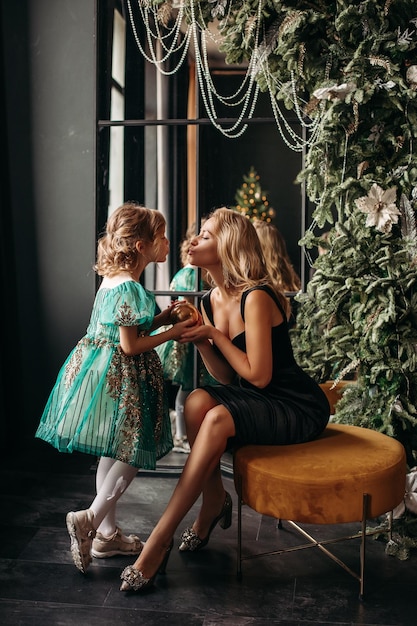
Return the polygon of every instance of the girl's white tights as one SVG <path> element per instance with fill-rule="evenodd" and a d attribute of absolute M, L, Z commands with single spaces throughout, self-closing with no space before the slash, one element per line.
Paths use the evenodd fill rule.
<path fill-rule="evenodd" d="M 184 414 L 184 407 L 185 401 L 190 392 L 191 391 L 184 391 L 180 386 L 176 396 L 175 401 L 176 423 L 176 430 L 175 434 L 176 438 L 181 439 L 186 437 L 186 432 Z"/>
<path fill-rule="evenodd" d="M 107 537 L 111 536 L 115 531 L 116 527 L 116 508 L 118 500 L 130 484 L 137 473 L 138 469 L 130 465 L 117 460 L 105 457 L 101 457 L 98 464 L 96 475 L 96 496 L 90 507 L 94 513 L 95 525 L 97 530 L 102 534 Z"/>

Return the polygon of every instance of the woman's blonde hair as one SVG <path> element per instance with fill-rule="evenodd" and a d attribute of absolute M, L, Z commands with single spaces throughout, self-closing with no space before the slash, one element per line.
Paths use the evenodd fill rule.
<path fill-rule="evenodd" d="M 283 236 L 275 225 L 263 221 L 257 220 L 254 225 L 261 244 L 267 269 L 274 283 L 276 283 L 282 291 L 295 292 L 301 288 L 301 282 L 291 263 Z"/>
<path fill-rule="evenodd" d="M 289 302 L 278 285 L 274 284 L 268 272 L 264 259 L 260 241 L 256 231 L 250 220 L 233 210 L 223 207 L 213 211 L 209 218 L 213 219 L 214 225 L 213 234 L 217 240 L 217 251 L 222 264 L 225 286 L 233 291 L 240 292 L 255 286 L 266 285 L 271 287 L 279 299 L 288 318 L 290 311 L 290 306 Z"/>
<path fill-rule="evenodd" d="M 98 240 L 97 255 L 97 261 L 94 269 L 99 275 L 111 277 L 121 271 L 130 272 L 137 267 L 140 253 L 136 250 L 136 244 L 139 240 L 144 243 L 152 243 L 160 230 L 165 227 L 166 223 L 164 216 L 156 210 L 147 208 L 134 202 L 126 202 L 113 212 L 107 221 L 105 234 Z"/>

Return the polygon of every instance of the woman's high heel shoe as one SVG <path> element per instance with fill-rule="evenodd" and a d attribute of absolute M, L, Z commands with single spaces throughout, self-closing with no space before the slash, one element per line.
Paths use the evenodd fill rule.
<path fill-rule="evenodd" d="M 153 584 L 157 574 L 164 574 L 173 545 L 173 541 L 172 539 L 170 545 L 167 549 L 161 564 L 153 576 L 149 578 L 144 577 L 141 571 L 137 570 L 132 566 L 127 566 L 122 572 L 120 577 L 123 581 L 120 587 L 120 591 L 141 591 L 150 588 Z"/>
<path fill-rule="evenodd" d="M 218 522 L 221 528 L 226 529 L 230 527 L 232 522 L 232 500 L 230 494 L 226 492 L 225 500 L 221 512 L 213 521 L 206 537 L 202 539 L 196 534 L 192 527 L 186 528 L 181 537 L 181 542 L 179 546 L 179 551 L 197 551 L 207 545 L 211 534 Z"/>

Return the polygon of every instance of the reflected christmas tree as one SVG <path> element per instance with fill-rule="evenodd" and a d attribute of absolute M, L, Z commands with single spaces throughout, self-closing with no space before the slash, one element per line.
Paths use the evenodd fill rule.
<path fill-rule="evenodd" d="M 252 165 L 248 174 L 243 176 L 244 182 L 241 187 L 237 189 L 235 197 L 236 205 L 231 208 L 242 214 L 252 221 L 260 220 L 270 222 L 275 214 L 275 211 L 269 206 L 269 202 L 265 191 L 263 191 L 259 182 L 260 177 Z"/>

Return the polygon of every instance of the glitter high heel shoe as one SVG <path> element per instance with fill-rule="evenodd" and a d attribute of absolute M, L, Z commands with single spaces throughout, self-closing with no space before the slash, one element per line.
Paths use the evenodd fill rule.
<path fill-rule="evenodd" d="M 213 521 L 206 537 L 202 539 L 196 534 L 192 527 L 186 528 L 181 537 L 181 542 L 179 546 L 179 551 L 198 551 L 207 545 L 211 534 L 218 522 L 221 528 L 226 529 L 231 526 L 232 518 L 232 500 L 230 494 L 226 492 L 225 500 L 221 512 Z"/>
<path fill-rule="evenodd" d="M 161 564 L 152 577 L 148 578 L 144 577 L 142 572 L 136 569 L 132 566 L 127 566 L 122 572 L 120 577 L 123 581 L 120 587 L 120 591 L 143 591 L 150 588 L 153 584 L 157 574 L 164 574 L 173 545 L 173 541 L 172 539 L 170 545 L 167 549 Z"/>

